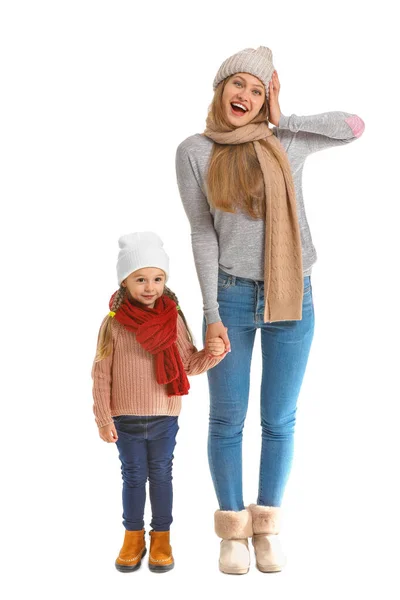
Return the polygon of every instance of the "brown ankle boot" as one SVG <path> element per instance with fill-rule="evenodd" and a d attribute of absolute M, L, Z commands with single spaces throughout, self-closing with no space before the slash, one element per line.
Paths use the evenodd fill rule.
<path fill-rule="evenodd" d="M 151 543 L 150 541 L 149 564 L 149 569 L 154 572 L 165 572 L 174 568 L 174 561 L 170 544 L 170 532 L 168 531 L 160 532 L 151 530 L 150 533 Z"/>
<path fill-rule="evenodd" d="M 121 549 L 118 557 L 115 562 L 116 569 L 122 572 L 132 572 L 139 568 L 141 564 L 141 560 L 146 553 L 145 538 L 144 540 L 145 529 L 138 531 L 130 531 L 126 530 L 123 547 Z"/>

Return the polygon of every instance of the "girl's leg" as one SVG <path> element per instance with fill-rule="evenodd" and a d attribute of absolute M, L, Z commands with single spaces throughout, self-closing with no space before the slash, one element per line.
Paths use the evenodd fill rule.
<path fill-rule="evenodd" d="M 306 277 L 304 281 L 303 313 L 301 321 L 287 321 L 263 325 L 261 330 L 263 366 L 261 393 L 261 414 L 262 436 L 258 505 L 274 507 L 280 506 L 292 463 L 293 451 L 293 443 L 297 401 L 306 367 L 314 332 L 314 311 L 310 278 Z"/>
<path fill-rule="evenodd" d="M 147 444 L 144 434 L 144 424 L 143 417 L 126 415 L 113 418 L 118 434 L 118 440 L 116 443 L 118 448 L 123 482 L 123 490 L 122 494 L 123 506 L 123 524 L 127 531 L 141 531 L 144 527 L 144 511 L 146 496 L 146 483 L 148 474 L 147 465 Z"/>
<path fill-rule="evenodd" d="M 164 532 L 169 530 L 173 519 L 172 514 L 173 495 L 172 482 L 172 475 L 173 453 L 176 443 L 176 435 L 179 429 L 178 422 L 178 417 L 174 416 L 147 416 L 148 460 L 149 484 L 150 498 L 152 510 L 152 515 L 151 528 L 157 532 Z"/>
<path fill-rule="evenodd" d="M 250 367 L 256 328 L 254 322 L 255 287 L 253 282 L 220 273 L 219 280 L 218 298 L 220 314 L 223 324 L 227 327 L 231 345 L 231 352 L 215 367 L 207 372 L 210 392 L 210 412 L 208 446 L 208 454 L 210 470 L 220 509 L 224 511 L 240 511 L 244 509 L 242 485 L 242 434 L 247 411 L 250 381 Z M 205 324 L 202 332 L 205 334 Z"/>

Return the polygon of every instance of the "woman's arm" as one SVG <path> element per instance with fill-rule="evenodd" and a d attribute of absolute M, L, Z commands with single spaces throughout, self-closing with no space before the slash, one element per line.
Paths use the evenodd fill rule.
<path fill-rule="evenodd" d="M 278 127 L 278 136 L 284 143 L 284 139 L 289 134 L 292 138 L 295 133 L 296 143 L 302 143 L 307 146 L 308 153 L 310 154 L 323 149 L 352 142 L 361 136 L 364 131 L 365 127 L 364 123 L 361 118 L 356 115 L 344 112 L 335 111 L 309 116 L 298 116 L 294 114 L 288 117 L 281 114 Z"/>
<path fill-rule="evenodd" d="M 178 330 L 177 344 L 179 353 L 181 357 L 187 375 L 191 376 L 200 374 L 215 366 L 226 356 L 226 352 L 217 357 L 209 357 L 204 350 L 198 351 L 188 338 L 186 327 L 180 316 L 178 316 L 178 322 L 177 326 Z"/>
<path fill-rule="evenodd" d="M 207 324 L 214 323 L 220 321 L 217 298 L 218 278 L 218 267 L 219 253 L 218 240 L 208 202 L 197 179 L 184 141 L 177 149 L 176 162 L 177 181 L 181 198 L 185 211 L 190 223 L 192 247 L 197 274 L 203 298 L 203 308 Z"/>
<path fill-rule="evenodd" d="M 344 112 L 330 112 L 309 116 L 298 116 L 294 114 L 288 117 L 281 113 L 279 102 L 280 84 L 278 75 L 275 69 L 270 82 L 269 93 L 269 120 L 276 128 L 274 132 L 287 152 L 293 141 L 295 143 L 298 156 L 303 160 L 307 155 L 323 149 L 351 142 L 360 137 L 364 131 L 365 125 L 361 118 L 356 115 Z"/>

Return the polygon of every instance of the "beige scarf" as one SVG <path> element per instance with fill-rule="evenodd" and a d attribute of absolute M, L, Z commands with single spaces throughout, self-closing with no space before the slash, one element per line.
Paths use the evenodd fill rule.
<path fill-rule="evenodd" d="M 287 320 L 302 320 L 303 285 L 302 252 L 294 185 L 288 158 L 282 146 L 266 122 L 249 124 L 231 131 L 219 131 L 214 126 L 209 118 L 204 134 L 216 143 L 234 145 L 253 142 L 264 180 L 266 204 L 264 278 L 264 297 L 265 303 L 264 322 L 273 322 Z M 264 138 L 269 146 L 269 152 L 258 142 Z"/>

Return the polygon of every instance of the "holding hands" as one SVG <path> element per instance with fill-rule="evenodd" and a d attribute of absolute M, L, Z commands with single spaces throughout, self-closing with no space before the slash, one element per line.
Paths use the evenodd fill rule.
<path fill-rule="evenodd" d="M 214 323 L 207 326 L 206 336 L 205 351 L 206 355 L 210 357 L 219 356 L 226 353 L 230 352 L 230 345 L 229 338 L 227 332 L 228 331 L 221 321 Z"/>
<path fill-rule="evenodd" d="M 216 357 L 220 356 L 225 353 L 225 344 L 221 337 L 213 337 L 206 340 L 205 352 L 211 357 Z"/>

